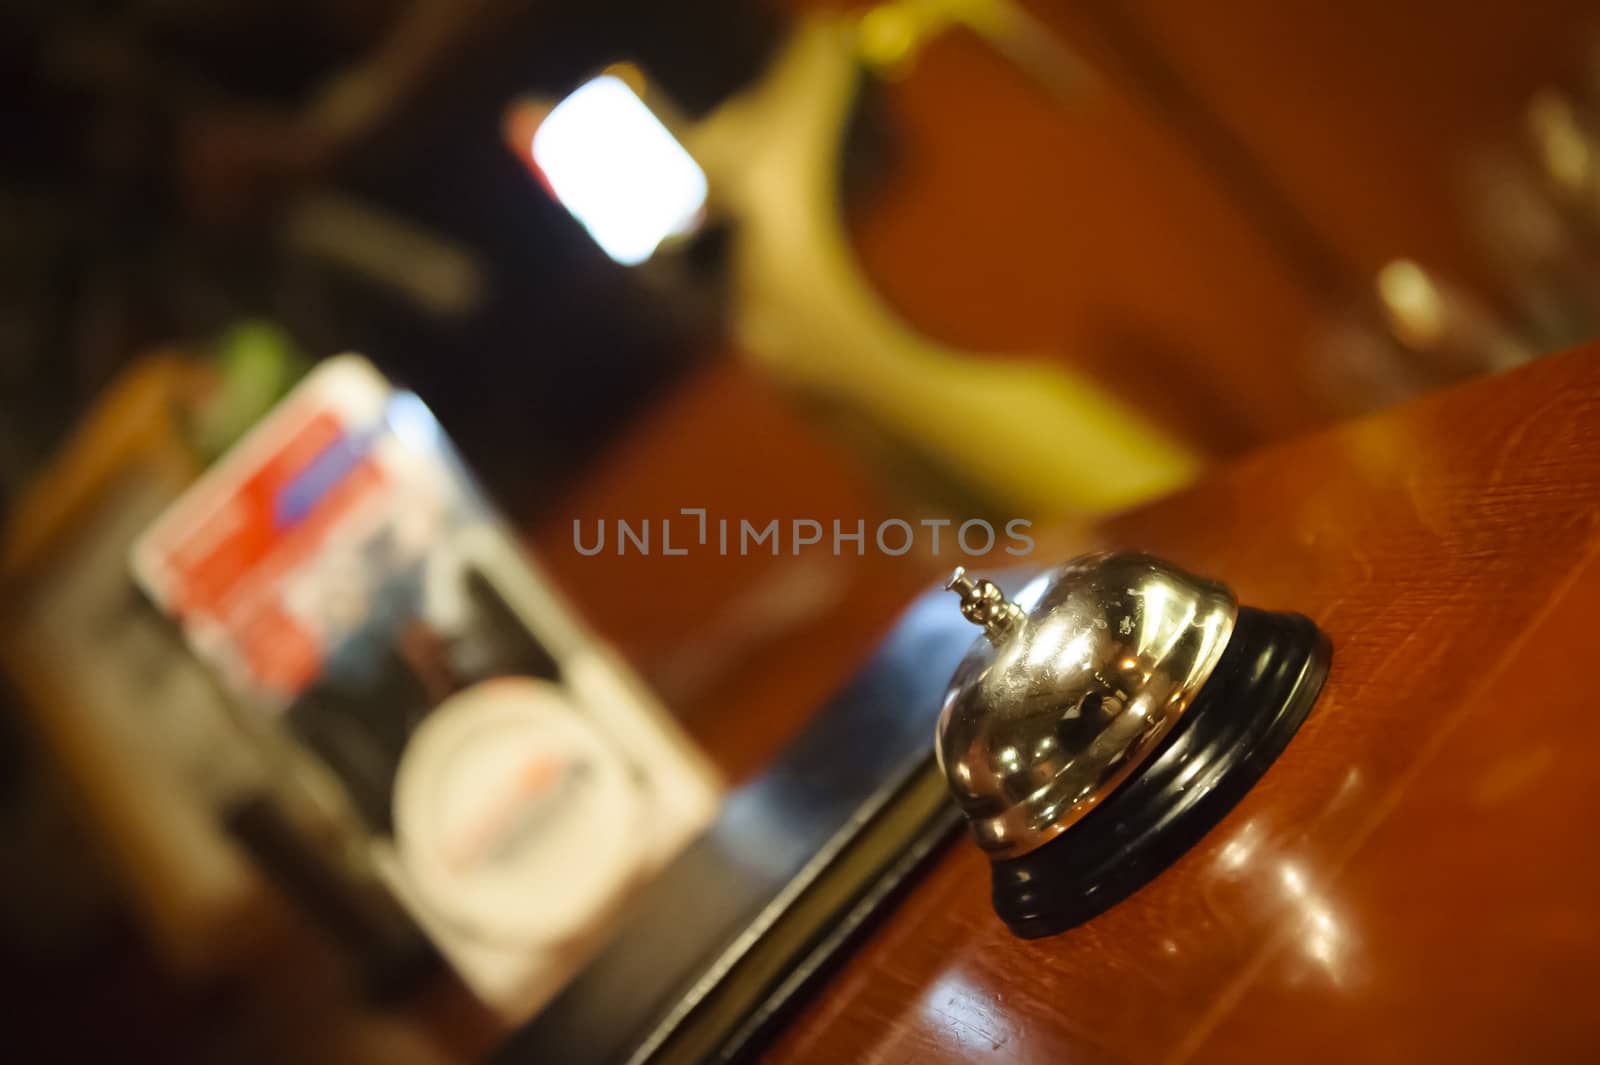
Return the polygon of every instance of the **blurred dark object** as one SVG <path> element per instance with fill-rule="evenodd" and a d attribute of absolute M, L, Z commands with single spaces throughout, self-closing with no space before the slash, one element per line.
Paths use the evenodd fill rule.
<path fill-rule="evenodd" d="M 779 22 L 764 6 L 717 0 L 665 6 L 629 1 L 576 7 L 528 0 L 290 3 L 230 0 L 224 3 L 33 4 L 0 15 L 6 86 L 25 106 L 9 111 L 0 130 L 17 162 L 0 183 L 0 221 L 10 236 L 0 266 L 0 375 L 9 430 L 0 444 L 0 487 L 13 488 L 117 367 L 150 342 L 211 336 L 240 316 L 262 315 L 283 323 L 309 353 L 363 350 L 423 394 L 489 481 L 522 511 L 548 497 L 626 418 L 694 359 L 696 327 L 599 255 L 565 213 L 547 201 L 500 146 L 497 129 L 505 99 L 528 90 L 560 91 L 620 53 L 652 64 L 686 107 L 705 108 L 759 71 Z M 417 286 L 372 265 L 437 262 L 439 254 L 464 256 L 476 278 L 475 299 L 442 308 L 416 300 Z M 327 190 L 340 191 L 343 255 L 304 239 L 334 216 L 305 212 Z"/>

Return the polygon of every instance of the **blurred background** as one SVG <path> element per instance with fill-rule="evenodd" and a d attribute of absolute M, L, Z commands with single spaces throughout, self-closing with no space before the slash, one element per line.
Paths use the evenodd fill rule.
<path fill-rule="evenodd" d="M 688 506 L 735 518 L 1024 517 L 1067 530 L 1184 485 L 1211 464 L 1594 338 L 1600 330 L 1600 14 L 1576 1 L 1344 0 L 1340 3 L 895 0 L 877 6 L 809 0 L 7 0 L 0 15 L 4 165 L 0 186 L 0 511 L 4 511 L 0 774 L 0 959 L 20 1060 L 461 1062 L 492 1048 L 505 1025 L 445 976 L 391 1001 L 362 982 L 404 967 L 379 916 L 358 916 L 342 947 L 259 865 L 278 846 L 217 814 L 219 735 L 171 696 L 182 647 L 151 623 L 126 573 L 126 547 L 155 514 L 325 356 L 356 350 L 426 402 L 559 591 L 622 656 L 731 785 L 752 778 L 875 643 L 897 611 L 945 563 L 927 556 L 586 557 L 574 549 L 573 520 L 670 517 Z M 692 156 L 703 192 L 631 261 L 610 255 L 535 140 L 552 107 L 609 68 Z M 620 148 L 605 164 L 630 177 L 598 211 L 633 203 L 663 176 Z"/>

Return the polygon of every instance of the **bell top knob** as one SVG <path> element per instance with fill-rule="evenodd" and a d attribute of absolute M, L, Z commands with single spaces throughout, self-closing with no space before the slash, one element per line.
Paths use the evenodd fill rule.
<path fill-rule="evenodd" d="M 961 595 L 960 610 L 966 619 L 983 627 L 991 642 L 998 643 L 1013 631 L 1023 618 L 1022 609 L 1006 599 L 1002 591 L 991 581 L 981 578 L 975 580 L 969 576 L 963 567 L 957 566 L 944 587 Z"/>

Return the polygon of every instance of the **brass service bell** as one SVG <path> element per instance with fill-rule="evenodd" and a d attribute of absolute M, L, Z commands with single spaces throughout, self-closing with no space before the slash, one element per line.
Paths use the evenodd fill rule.
<path fill-rule="evenodd" d="M 1009 601 L 996 584 L 956 570 L 947 586 L 961 595 L 961 613 L 984 630 L 956 669 L 938 719 L 935 756 L 978 844 L 993 860 L 995 908 L 1019 936 L 1049 935 L 1087 919 L 1141 886 L 1201 837 L 1242 796 L 1286 745 L 1315 702 L 1331 659 L 1330 643 L 1308 618 L 1239 607 L 1226 586 L 1198 578 L 1148 554 L 1111 553 L 1080 556 L 1034 579 Z"/>

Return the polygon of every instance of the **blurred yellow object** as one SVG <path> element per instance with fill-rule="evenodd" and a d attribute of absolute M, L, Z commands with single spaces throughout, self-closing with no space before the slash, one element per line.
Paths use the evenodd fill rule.
<path fill-rule="evenodd" d="M 872 288 L 851 252 L 838 199 L 839 151 L 859 74 L 852 27 L 842 20 L 817 17 L 801 21 L 766 80 L 685 132 L 685 143 L 710 178 L 715 204 L 735 218 L 733 263 L 734 331 L 744 350 L 777 378 L 855 410 L 985 505 L 1025 516 L 1052 517 L 1106 513 L 1153 498 L 1189 482 L 1200 467 L 1195 455 L 1143 416 L 1078 373 L 1053 363 L 986 357 L 941 346 L 898 319 Z"/>

